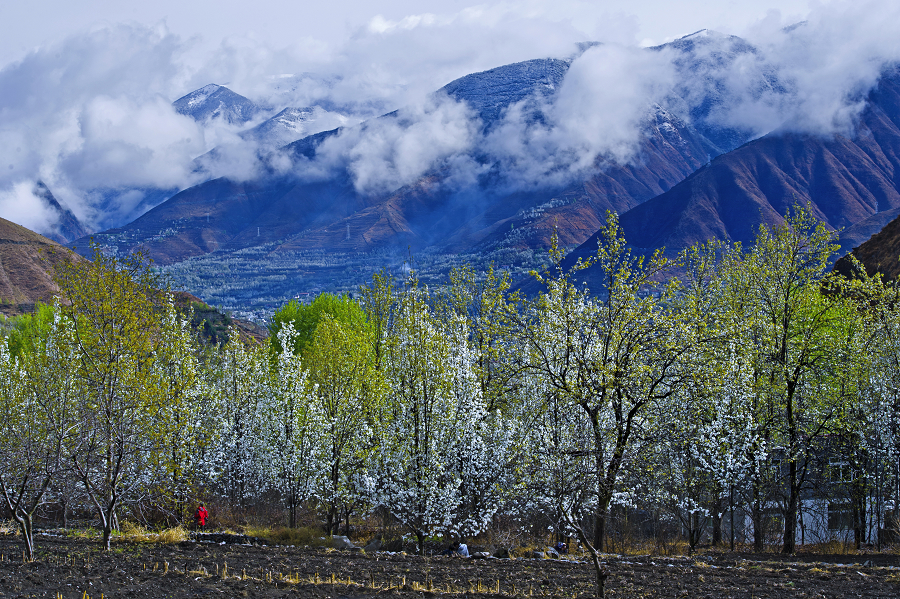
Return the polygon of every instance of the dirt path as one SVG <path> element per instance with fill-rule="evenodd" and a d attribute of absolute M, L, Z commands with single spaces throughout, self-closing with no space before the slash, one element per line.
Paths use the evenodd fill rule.
<path fill-rule="evenodd" d="M 0 597 L 100 598 L 137 597 L 151 599 L 197 597 L 296 597 L 334 599 L 382 596 L 394 598 L 476 595 L 480 597 L 589 597 L 594 595 L 593 571 L 590 564 L 555 560 L 430 558 L 386 553 L 365 554 L 290 547 L 236 545 L 187 542 L 174 545 L 116 543 L 110 553 L 100 552 L 96 543 L 66 538 L 38 536 L 38 560 L 23 564 L 20 546 L 11 538 L 0 538 Z M 900 598 L 900 560 L 895 556 L 878 556 L 871 565 L 848 564 L 849 556 L 815 557 L 816 562 L 783 559 L 778 556 L 737 556 L 727 554 L 697 558 L 609 557 L 608 597 L 681 597 L 723 599 L 733 598 L 832 597 Z"/>

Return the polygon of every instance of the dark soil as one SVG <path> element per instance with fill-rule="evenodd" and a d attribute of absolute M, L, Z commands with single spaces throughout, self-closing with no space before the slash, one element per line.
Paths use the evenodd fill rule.
<path fill-rule="evenodd" d="M 330 599 L 381 597 L 419 599 L 439 596 L 518 597 L 594 597 L 594 573 L 590 563 L 558 560 L 431 558 L 385 553 L 366 554 L 311 548 L 185 542 L 172 545 L 116 543 L 110 553 L 100 552 L 97 542 L 39 535 L 36 561 L 23 564 L 21 546 L 14 537 L 0 537 L 0 597 L 92 598 L 287 597 Z M 895 555 L 851 556 L 759 556 L 725 553 L 686 558 L 608 556 L 607 597 L 775 598 L 790 597 L 845 597 L 900 598 L 900 559 Z"/>

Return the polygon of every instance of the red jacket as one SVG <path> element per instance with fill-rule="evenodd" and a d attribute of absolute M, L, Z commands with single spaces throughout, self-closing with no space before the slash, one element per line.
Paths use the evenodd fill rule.
<path fill-rule="evenodd" d="M 195 519 L 200 526 L 205 526 L 208 516 L 208 512 L 206 508 L 202 505 L 197 508 L 197 510 L 195 515 Z"/>

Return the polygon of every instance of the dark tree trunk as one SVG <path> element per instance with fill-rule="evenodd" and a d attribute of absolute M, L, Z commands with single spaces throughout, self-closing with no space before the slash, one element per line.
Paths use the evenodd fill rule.
<path fill-rule="evenodd" d="M 327 529 L 329 535 L 334 535 L 336 531 L 336 522 L 335 524 L 336 518 L 335 509 L 332 507 L 329 511 L 327 517 Z"/>
<path fill-rule="evenodd" d="M 789 489 L 789 498 L 787 507 L 784 514 L 784 532 L 782 554 L 793 554 L 796 550 L 796 539 L 797 515 L 799 504 L 799 486 L 797 483 L 797 465 L 795 460 L 791 459 L 789 463 L 788 481 Z"/>
<path fill-rule="evenodd" d="M 606 517 L 605 511 L 601 511 L 596 514 L 594 521 L 594 531 L 593 546 L 596 548 L 598 552 L 603 552 L 604 548 L 603 544 L 605 539 Z"/>
<path fill-rule="evenodd" d="M 424 546 L 425 533 L 421 530 L 417 530 L 416 535 L 418 547 L 418 551 L 420 556 L 425 556 L 425 544 Z"/>
<path fill-rule="evenodd" d="M 734 510 L 734 489 L 733 485 L 730 489 L 729 500 L 730 533 L 730 551 L 734 552 L 735 548 L 735 533 Z"/>
<path fill-rule="evenodd" d="M 291 491 L 289 502 L 289 528 L 296 528 L 297 522 L 297 495 L 295 491 Z"/>
<path fill-rule="evenodd" d="M 753 524 L 754 547 L 754 551 L 758 553 L 762 552 L 764 548 L 763 528 L 761 503 L 758 497 L 758 490 L 754 489 L 754 499 L 751 511 L 751 517 Z"/>
<path fill-rule="evenodd" d="M 713 504 L 712 525 L 712 545 L 717 547 L 722 544 L 722 522 L 723 518 L 722 511 L 722 503 L 721 499 L 717 499 Z"/>

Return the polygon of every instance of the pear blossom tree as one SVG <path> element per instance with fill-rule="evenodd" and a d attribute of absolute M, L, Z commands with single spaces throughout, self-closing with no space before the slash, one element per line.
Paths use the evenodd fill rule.
<path fill-rule="evenodd" d="M 460 483 L 458 504 L 454 510 L 453 524 L 446 531 L 460 537 L 477 535 L 486 529 L 494 517 L 521 483 L 516 473 L 516 464 L 520 458 L 521 428 L 514 419 L 506 415 L 497 407 L 490 412 L 483 395 L 483 380 L 478 369 L 480 351 L 472 342 L 464 320 L 454 317 L 446 334 L 452 344 L 447 366 L 451 373 L 451 398 L 457 410 L 460 432 L 458 449 L 447 461 L 457 471 Z"/>
<path fill-rule="evenodd" d="M 5 504 L 21 531 L 27 561 L 34 558 L 33 520 L 35 511 L 44 503 L 52 483 L 66 473 L 66 439 L 73 431 L 72 405 L 79 389 L 70 367 L 74 360 L 74 342 L 72 330 L 61 317 L 58 309 L 54 309 L 48 335 L 42 339 L 36 339 L 33 351 L 24 352 L 17 358 L 11 356 L 6 343 L 0 343 L 0 493 Z"/>
<path fill-rule="evenodd" d="M 280 351 L 275 365 L 267 375 L 268 388 L 258 392 L 253 436 L 258 439 L 256 456 L 261 474 L 267 485 L 278 490 L 287 504 L 289 527 L 296 527 L 298 511 L 301 503 L 314 497 L 327 469 L 327 449 L 324 445 L 326 418 L 314 396 L 315 390 L 303 365 L 301 357 L 293 352 L 297 334 L 291 322 L 287 322 L 278 331 Z"/>
<path fill-rule="evenodd" d="M 590 424 L 589 443 L 571 456 L 589 456 L 591 460 L 595 487 L 569 496 L 559 506 L 560 512 L 592 557 L 597 576 L 598 596 L 603 596 L 606 574 L 600 559 L 610 503 L 619 490 L 622 474 L 637 457 L 651 434 L 655 404 L 673 394 L 683 383 L 686 371 L 680 367 L 684 355 L 690 350 L 690 338 L 685 334 L 684 323 L 673 302 L 678 286 L 673 282 L 648 293 L 654 279 L 668 268 L 669 262 L 659 252 L 648 260 L 630 255 L 615 215 L 608 212 L 606 225 L 600 231 L 597 255 L 586 262 L 579 262 L 567 274 L 560 266 L 562 255 L 554 243 L 552 254 L 558 272 L 555 277 L 539 277 L 547 286 L 547 293 L 537 300 L 534 322 L 523 322 L 522 333 L 529 369 L 546 380 L 554 395 L 572 410 L 579 411 Z M 576 287 L 572 278 L 591 265 L 602 283 L 593 290 Z M 590 527 L 584 525 L 581 515 L 586 505 L 594 505 Z"/>
<path fill-rule="evenodd" d="M 259 405 L 264 402 L 270 391 L 270 360 L 263 348 L 249 344 L 239 337 L 236 331 L 231 331 L 228 342 L 217 352 L 215 365 L 209 370 L 210 386 L 214 391 L 218 408 L 217 434 L 219 441 L 213 460 L 215 464 L 216 476 L 226 494 L 235 505 L 243 505 L 251 498 L 259 495 L 267 486 L 265 469 L 261 460 L 264 450 L 259 433 L 266 423 L 261 423 Z"/>
<path fill-rule="evenodd" d="M 459 461 L 465 461 L 473 433 L 483 412 L 479 388 L 468 359 L 453 360 L 454 354 L 466 355 L 464 332 L 449 338 L 428 304 L 425 292 L 413 283 L 399 299 L 390 334 L 385 343 L 385 378 L 388 382 L 390 420 L 385 429 L 373 481 L 377 503 L 383 506 L 415 535 L 421 554 L 425 551 L 425 537 L 439 530 L 453 531 L 464 474 L 456 466 Z"/>
<path fill-rule="evenodd" d="M 190 327 L 191 314 L 182 314 L 175 308 L 173 296 L 169 296 L 161 316 L 160 341 L 157 360 L 153 363 L 158 374 L 163 401 L 153 416 L 152 430 L 160 439 L 160 450 L 153 455 L 159 478 L 149 481 L 161 508 L 167 509 L 176 520 L 182 521 L 191 515 L 190 508 L 199 486 L 210 474 L 211 458 L 218 440 L 213 418 L 217 410 L 211 401 L 212 394 L 203 375 L 199 349 L 196 338 Z"/>

